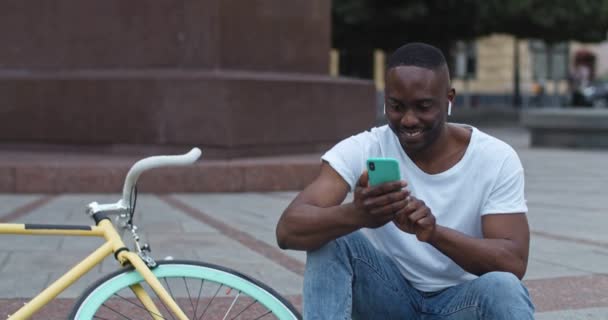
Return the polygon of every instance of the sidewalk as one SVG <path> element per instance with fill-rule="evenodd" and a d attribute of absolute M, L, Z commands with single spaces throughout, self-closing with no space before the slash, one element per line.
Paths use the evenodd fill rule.
<path fill-rule="evenodd" d="M 513 145 L 519 153 L 526 171 L 526 187 L 532 236 L 529 266 L 525 280 L 537 307 L 537 319 L 608 319 L 608 234 L 604 230 L 608 223 L 608 198 L 604 196 L 608 185 L 608 171 L 604 169 L 608 152 L 543 149 L 527 148 L 528 133 L 518 128 L 491 128 L 486 130 Z M 274 237 L 274 227 L 279 216 L 297 192 L 186 193 L 164 194 L 144 194 L 147 190 L 142 187 L 138 205 L 137 219 L 157 259 L 167 256 L 205 261 L 230 267 L 257 278 L 273 287 L 299 305 L 305 256 L 302 252 L 278 250 Z M 100 242 L 95 239 L 60 237 L 17 237 L 0 236 L 0 319 L 64 272 L 70 266 L 97 247 Z M 119 194 L 81 194 L 63 193 L 50 195 L 40 194 L 5 193 L 0 195 L 0 220 L 24 223 L 53 223 L 90 224 L 82 209 L 91 201 L 106 202 L 117 200 Z M 96 278 L 115 269 L 115 262 L 109 259 L 62 295 L 60 299 L 33 319 L 63 319 L 79 293 Z M 319 161 L 311 154 L 306 161 Z"/>

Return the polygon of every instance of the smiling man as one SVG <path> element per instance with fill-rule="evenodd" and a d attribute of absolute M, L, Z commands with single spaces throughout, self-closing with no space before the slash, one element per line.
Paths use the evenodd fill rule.
<path fill-rule="evenodd" d="M 520 281 L 526 272 L 529 247 L 529 229 L 526 216 L 523 167 L 515 151 L 505 143 L 471 126 L 448 123 L 447 118 L 455 96 L 444 56 L 434 47 L 419 42 L 402 46 L 388 59 L 385 96 L 385 108 L 388 125 L 347 138 L 323 155 L 320 174 L 285 210 L 277 226 L 277 239 L 280 247 L 308 251 L 304 281 L 304 319 L 418 319 L 533 319 L 534 309 L 526 289 Z M 369 187 L 366 159 L 390 156 L 399 162 L 402 180 Z M 344 202 L 349 190 L 355 194 L 352 202 Z"/>

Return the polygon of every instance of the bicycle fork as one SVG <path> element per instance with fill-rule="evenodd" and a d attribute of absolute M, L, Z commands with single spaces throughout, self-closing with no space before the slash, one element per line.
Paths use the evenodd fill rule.
<path fill-rule="evenodd" d="M 105 229 L 104 235 L 107 241 L 113 244 L 116 259 L 123 266 L 129 264 L 139 273 L 169 310 L 181 320 L 189 320 L 189 319 L 169 293 L 165 289 L 146 263 L 143 257 L 133 252 L 128 251 L 124 245 L 119 234 L 117 233 L 109 219 L 103 219 L 97 223 L 101 227 Z M 165 319 L 158 308 L 155 304 L 152 299 L 141 285 L 136 284 L 129 287 L 142 303 L 153 318 L 155 320 L 160 320 Z"/>
<path fill-rule="evenodd" d="M 124 251 L 118 254 L 119 261 L 127 261 L 131 264 L 150 286 L 152 289 L 169 310 L 181 320 L 189 320 L 189 319 L 170 295 L 150 269 L 141 259 L 136 253 Z M 148 310 L 153 318 L 156 320 L 164 319 L 156 305 L 145 290 L 138 284 L 131 286 L 132 290 L 137 297 Z"/>

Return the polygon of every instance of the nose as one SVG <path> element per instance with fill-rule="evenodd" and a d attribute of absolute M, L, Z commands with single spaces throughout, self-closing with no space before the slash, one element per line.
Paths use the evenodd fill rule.
<path fill-rule="evenodd" d="M 405 127 L 414 127 L 418 125 L 419 124 L 419 120 L 417 116 L 415 111 L 410 108 L 403 113 L 401 120 L 401 125 Z"/>

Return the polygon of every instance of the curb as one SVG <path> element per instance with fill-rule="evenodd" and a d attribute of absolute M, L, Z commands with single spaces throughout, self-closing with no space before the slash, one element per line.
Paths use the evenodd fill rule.
<path fill-rule="evenodd" d="M 307 155 L 300 158 L 286 159 L 282 158 L 249 160 L 203 161 L 189 167 L 175 167 L 154 169 L 142 175 L 138 184 L 139 192 L 154 193 L 195 192 L 241 192 L 301 190 L 317 176 L 320 166 L 319 157 L 315 155 Z M 117 193 L 121 192 L 124 179 L 132 163 L 127 161 L 118 163 L 72 163 L 46 165 L 40 164 L 0 164 L 0 193 L 44 193 L 48 194 L 65 193 Z"/>

